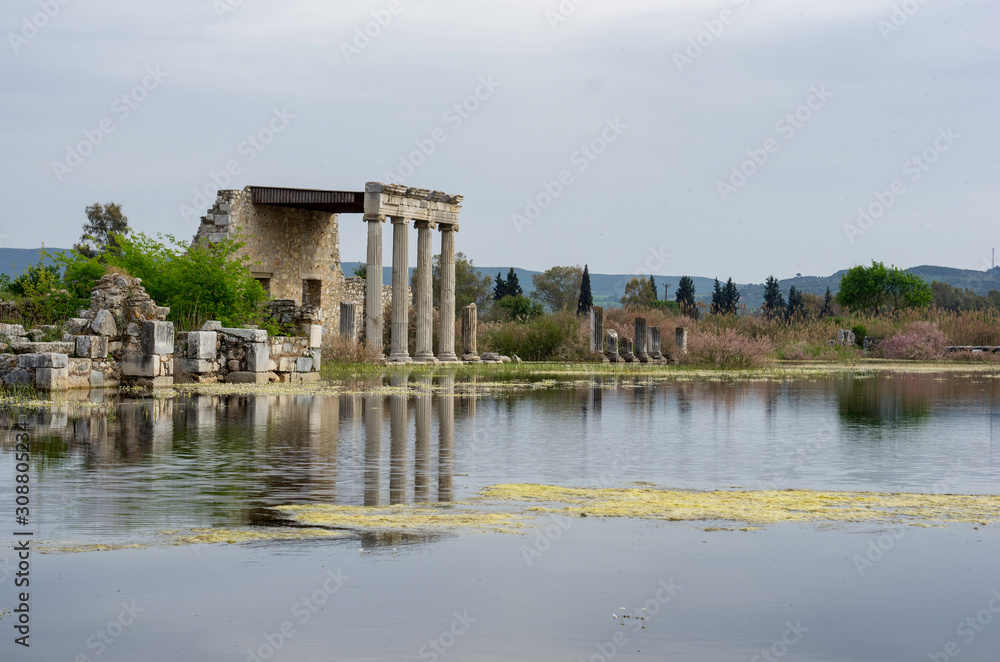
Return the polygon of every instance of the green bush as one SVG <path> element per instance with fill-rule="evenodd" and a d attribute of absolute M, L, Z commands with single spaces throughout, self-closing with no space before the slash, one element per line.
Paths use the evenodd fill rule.
<path fill-rule="evenodd" d="M 868 333 L 867 328 L 862 324 L 856 324 L 851 329 L 854 334 L 855 338 L 855 343 L 860 347 L 864 347 L 864 340 Z"/>
<path fill-rule="evenodd" d="M 484 345 L 491 351 L 510 356 L 516 355 L 525 360 L 536 361 L 559 359 L 585 359 L 587 347 L 582 345 L 579 339 L 580 323 L 576 315 L 567 311 L 558 314 L 537 316 L 523 323 L 514 321 L 488 326 Z"/>
<path fill-rule="evenodd" d="M 543 311 L 543 307 L 540 302 L 534 301 L 523 295 L 514 296 L 508 295 L 494 303 L 499 309 L 503 311 L 505 316 L 508 320 L 523 321 L 542 315 Z"/>

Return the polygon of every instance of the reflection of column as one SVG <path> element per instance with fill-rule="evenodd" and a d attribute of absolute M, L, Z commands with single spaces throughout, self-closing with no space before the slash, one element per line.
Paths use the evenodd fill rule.
<path fill-rule="evenodd" d="M 453 455 L 454 433 L 454 375 L 446 374 L 443 378 L 444 389 L 438 400 L 439 410 L 439 446 L 438 469 L 438 501 L 444 502 L 453 500 Z"/>
<path fill-rule="evenodd" d="M 455 362 L 459 359 L 454 352 L 455 340 L 455 252 L 454 237 L 455 229 L 452 225 L 444 224 L 438 224 L 441 231 L 441 263 L 440 322 L 438 359 L 443 362 Z"/>
<path fill-rule="evenodd" d="M 408 219 L 401 217 L 392 217 L 393 233 L 392 296 L 391 345 L 390 362 L 406 363 L 411 361 L 408 351 L 408 298 L 409 279 L 408 256 Z"/>
<path fill-rule="evenodd" d="M 406 503 L 407 491 L 407 455 L 408 435 L 407 396 L 399 394 L 390 395 L 390 504 L 397 504 Z M 405 379 L 393 376 L 393 387 L 401 387 L 405 385 Z"/>
<path fill-rule="evenodd" d="M 366 340 L 369 346 L 381 351 L 382 345 L 382 224 L 384 217 L 370 217 L 366 215 L 365 219 L 368 223 L 368 238 L 366 279 Z"/>
<path fill-rule="evenodd" d="M 366 395 L 364 401 L 365 453 L 364 487 L 364 506 L 379 506 L 380 492 L 381 427 L 382 396 Z"/>
<path fill-rule="evenodd" d="M 432 384 L 432 375 L 426 375 L 421 378 L 422 386 L 425 390 L 416 397 L 415 408 L 415 457 L 414 480 L 414 501 L 418 503 L 430 501 L 429 487 L 430 467 L 430 445 L 432 398 L 430 391 Z"/>
<path fill-rule="evenodd" d="M 436 362 L 433 352 L 433 304 L 432 281 L 432 230 L 431 223 L 427 221 L 416 221 L 414 225 L 418 228 L 417 261 L 416 278 L 417 282 L 416 303 L 416 343 L 414 360 L 431 363 Z"/>

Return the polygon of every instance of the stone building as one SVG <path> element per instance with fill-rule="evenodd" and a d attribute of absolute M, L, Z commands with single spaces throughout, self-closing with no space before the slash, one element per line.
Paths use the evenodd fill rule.
<path fill-rule="evenodd" d="M 369 182 L 362 192 L 248 186 L 241 190 L 219 190 L 216 203 L 203 218 L 194 240 L 215 242 L 234 237 L 245 243 L 240 253 L 249 257 L 249 269 L 272 297 L 314 307 L 327 335 L 340 329 L 341 301 L 357 302 L 363 311 L 365 339 L 381 348 L 385 299 L 391 301 L 392 362 L 410 362 L 406 342 L 408 327 L 408 311 L 413 300 L 409 284 L 408 253 L 408 229 L 411 223 L 418 231 L 417 295 L 417 361 L 454 361 L 454 322 L 454 236 L 457 231 L 462 197 L 398 185 Z M 358 300 L 359 283 L 347 281 L 340 266 L 339 214 L 361 214 L 368 225 L 367 279 L 364 284 L 364 298 Z M 431 230 L 441 231 L 442 285 L 441 345 L 435 357 L 432 346 L 431 271 L 432 243 Z M 382 286 L 382 225 L 390 220 L 393 228 L 392 287 Z"/>

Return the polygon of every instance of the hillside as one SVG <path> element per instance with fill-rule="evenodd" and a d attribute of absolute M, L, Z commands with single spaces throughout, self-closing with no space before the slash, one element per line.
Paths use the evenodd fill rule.
<path fill-rule="evenodd" d="M 40 258 L 39 249 L 0 248 L 0 273 L 13 277 L 21 273 L 31 264 L 37 264 Z M 70 250 L 62 248 L 46 248 L 46 250 L 52 253 L 60 253 Z"/>

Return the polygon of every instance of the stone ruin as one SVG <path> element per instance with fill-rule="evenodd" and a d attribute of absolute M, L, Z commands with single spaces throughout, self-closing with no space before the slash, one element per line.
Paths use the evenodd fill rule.
<path fill-rule="evenodd" d="M 670 356 L 664 354 L 662 346 L 662 333 L 660 327 L 649 327 L 645 317 L 636 317 L 634 321 L 634 338 L 620 338 L 615 330 L 604 330 L 604 309 L 599 306 L 593 306 L 589 312 L 590 328 L 590 352 L 595 353 L 602 352 L 602 362 L 616 363 L 628 362 L 663 364 L 670 362 Z M 687 353 L 687 328 L 678 326 L 675 330 L 676 342 L 676 355 Z"/>

